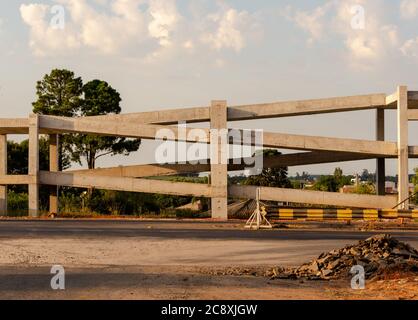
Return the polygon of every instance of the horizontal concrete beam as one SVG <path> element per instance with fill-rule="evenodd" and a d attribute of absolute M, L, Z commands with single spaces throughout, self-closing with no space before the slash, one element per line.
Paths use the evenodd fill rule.
<path fill-rule="evenodd" d="M 232 106 L 228 106 L 228 121 L 236 121 L 256 119 L 271 118 L 306 115 L 337 112 L 341 112 L 361 110 L 377 108 L 384 108 L 386 105 L 386 94 L 371 94 L 365 95 L 319 99 L 279 102 Z M 89 118 L 103 120 L 112 119 L 116 121 L 126 121 L 141 124 L 149 123 L 168 124 L 175 124 L 179 121 L 196 122 L 205 122 L 209 121 L 209 107 L 199 107 L 195 108 L 188 108 L 164 110 L 160 111 L 112 115 L 90 117 Z"/>
<path fill-rule="evenodd" d="M 340 112 L 353 111 L 380 108 L 384 108 L 386 104 L 386 94 L 371 94 L 369 95 L 364 95 L 344 97 L 340 97 L 321 99 L 305 100 L 282 102 L 248 105 L 234 106 L 228 107 L 228 120 L 231 121 L 281 117 L 311 115 L 316 114 Z"/>
<path fill-rule="evenodd" d="M 52 117 L 54 116 L 39 116 L 39 125 L 41 129 L 41 133 L 53 134 L 54 133 L 79 133 L 94 134 L 108 136 L 114 136 L 149 139 L 155 139 L 159 131 L 170 129 L 174 134 L 174 138 L 169 140 L 176 140 L 191 142 L 195 142 L 195 139 L 189 139 L 188 135 L 192 128 L 185 128 L 185 137 L 183 138 L 179 136 L 179 130 L 176 126 L 170 127 L 159 125 L 144 124 L 140 125 L 129 122 L 121 122 L 108 119 L 106 120 L 95 120 L 88 117 L 82 118 Z M 199 142 L 205 143 L 209 143 L 209 130 L 201 128 L 205 132 L 206 138 Z"/>
<path fill-rule="evenodd" d="M 108 176 L 131 177 L 135 177 L 139 178 L 144 177 L 160 176 L 173 175 L 187 173 L 197 173 L 210 171 L 210 160 L 206 158 L 206 164 L 167 164 L 165 165 L 155 164 L 123 166 L 104 168 L 99 168 L 91 170 L 86 169 L 65 171 L 69 173 L 90 174 Z M 353 161 L 369 159 L 373 159 L 375 156 L 348 153 L 328 152 L 306 152 L 264 157 L 263 164 L 263 168 L 286 167 L 314 164 L 348 161 Z M 234 159 L 229 159 L 228 171 L 240 171 L 250 167 L 244 163 L 250 163 L 251 158 L 247 159 L 240 159 L 241 164 L 234 164 Z"/>
<path fill-rule="evenodd" d="M 418 110 L 413 110 L 409 109 L 408 112 L 408 119 L 411 121 L 418 121 Z"/>
<path fill-rule="evenodd" d="M 29 119 L 25 118 L 0 118 L 0 134 L 28 134 L 29 130 Z"/>
<path fill-rule="evenodd" d="M 334 151 L 366 154 L 386 156 L 395 156 L 397 153 L 397 147 L 396 143 L 390 142 L 340 138 L 318 137 L 312 136 L 288 134 L 264 132 L 263 139 L 263 145 L 266 147 L 280 148 L 300 150 Z"/>
<path fill-rule="evenodd" d="M 53 185 L 84 188 L 93 188 L 109 190 L 133 192 L 154 193 L 184 196 L 211 197 L 211 186 L 204 184 L 175 182 L 158 180 L 143 179 L 139 179 L 123 177 L 112 177 L 60 172 L 51 172 L 41 171 L 39 175 L 39 180 L 41 184 L 48 185 Z"/>
<path fill-rule="evenodd" d="M 0 175 L 0 185 L 24 185 L 28 184 L 35 183 L 36 180 L 35 177 L 27 175 Z"/>
<path fill-rule="evenodd" d="M 386 196 L 366 195 L 350 194 L 314 191 L 264 187 L 260 187 L 261 195 L 260 193 L 261 200 L 272 201 L 279 201 L 295 203 L 319 205 L 328 205 L 342 207 L 369 208 L 377 208 L 384 209 L 393 208 L 397 203 L 397 196 Z M 257 186 L 242 186 L 234 185 L 229 187 L 229 196 L 234 198 L 251 199 L 255 199 L 256 197 Z"/>
<path fill-rule="evenodd" d="M 263 136 L 264 142 L 264 146 L 269 147 L 302 150 L 334 151 L 380 155 L 396 155 L 397 150 L 395 143 L 379 141 L 374 141 L 351 139 L 320 137 L 264 132 Z M 41 132 L 50 134 L 54 133 L 77 132 L 102 135 L 130 137 L 149 139 L 155 139 L 158 131 L 168 129 L 165 126 L 144 124 L 140 126 L 136 124 L 123 122 L 117 122 L 109 120 L 94 120 L 87 118 L 65 118 L 46 116 L 40 116 L 39 120 Z M 176 127 L 170 127 L 174 135 L 173 140 L 179 140 L 193 142 L 196 140 L 188 137 L 189 132 L 194 129 L 190 128 L 184 129 L 186 133 L 184 137 L 179 135 L 179 129 Z M 206 136 L 200 142 L 205 143 L 209 143 L 210 139 L 209 130 L 202 128 Z"/>
<path fill-rule="evenodd" d="M 163 110 L 146 112 L 123 114 L 117 114 L 97 116 L 92 116 L 88 119 L 99 120 L 107 120 L 128 122 L 132 122 L 138 124 L 152 124 L 171 125 L 176 124 L 180 121 L 186 121 L 189 123 L 201 122 L 205 122 L 209 121 L 210 117 L 210 110 L 209 106 L 203 107 L 184 108 Z"/>

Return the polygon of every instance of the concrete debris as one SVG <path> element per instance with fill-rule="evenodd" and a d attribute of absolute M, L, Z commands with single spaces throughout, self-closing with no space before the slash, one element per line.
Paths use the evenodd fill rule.
<path fill-rule="evenodd" d="M 390 235 L 384 234 L 371 237 L 354 245 L 347 246 L 338 250 L 333 250 L 327 253 L 323 253 L 316 259 L 297 268 L 287 268 L 277 267 L 268 271 L 266 275 L 272 278 L 281 279 L 298 279 L 305 278 L 311 280 L 324 280 L 345 278 L 354 276 L 350 272 L 351 268 L 356 265 L 360 265 L 364 267 L 366 279 L 370 279 L 392 270 L 410 272 L 418 272 L 418 251 L 413 248 L 409 245 L 401 242 L 393 238 Z"/>

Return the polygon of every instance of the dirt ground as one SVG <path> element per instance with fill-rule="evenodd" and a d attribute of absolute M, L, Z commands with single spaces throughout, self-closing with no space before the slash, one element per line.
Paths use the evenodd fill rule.
<path fill-rule="evenodd" d="M 374 233 L 352 229 L 335 231 L 330 229 L 276 230 L 254 232 L 245 230 L 240 225 L 214 223 L 204 224 L 172 222 L 115 222 L 59 221 L 45 222 L 39 221 L 0 222 L 0 299 L 243 299 L 306 299 L 313 300 L 336 299 L 418 299 L 418 275 L 399 275 L 393 279 L 366 281 L 366 290 L 353 290 L 350 286 L 350 280 L 328 281 L 273 280 L 263 276 L 264 271 L 275 266 L 297 266 L 317 256 L 322 252 L 338 248 L 368 237 Z M 56 264 L 64 266 L 66 273 L 66 290 L 52 290 L 50 284 L 51 279 L 50 268 Z M 390 231 L 398 238 L 418 248 L 418 232 L 414 230 Z M 230 269 L 246 270 L 245 275 L 231 275 Z"/>
<path fill-rule="evenodd" d="M 65 290 L 51 290 L 50 285 L 51 276 L 49 267 L 35 267 L 31 268 L 11 266 L 1 266 L 0 271 L 0 299 L 116 299 L 128 300 L 135 299 L 167 299 L 171 300 L 198 299 L 210 300 L 215 299 L 260 300 L 332 300 L 363 299 L 367 300 L 384 299 L 397 300 L 418 299 L 418 277 L 405 277 L 401 279 L 366 282 L 366 290 L 354 290 L 350 288 L 349 280 L 327 281 L 274 280 L 261 276 L 245 275 L 241 276 L 221 275 L 212 275 L 210 268 L 203 269 L 194 267 L 172 266 L 118 267 L 66 268 Z"/>

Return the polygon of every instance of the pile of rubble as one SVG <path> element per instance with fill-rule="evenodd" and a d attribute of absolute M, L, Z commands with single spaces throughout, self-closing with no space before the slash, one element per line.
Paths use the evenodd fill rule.
<path fill-rule="evenodd" d="M 401 271 L 418 272 L 418 251 L 413 248 L 409 245 L 401 242 L 393 238 L 389 235 L 377 235 L 353 245 L 337 250 L 333 250 L 328 253 L 322 253 L 318 258 L 295 269 L 278 267 L 268 271 L 266 275 L 272 278 L 287 279 L 298 279 L 303 278 L 312 280 L 345 278 L 351 276 L 350 271 L 353 266 L 360 265 L 364 267 L 366 280 L 372 278 L 391 270 Z"/>

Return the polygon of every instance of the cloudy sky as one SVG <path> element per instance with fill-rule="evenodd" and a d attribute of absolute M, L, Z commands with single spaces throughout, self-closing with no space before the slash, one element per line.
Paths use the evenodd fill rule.
<path fill-rule="evenodd" d="M 418 0 L 393 1 L 389 0 L 323 0 L 319 1 L 253 0 L 58 0 L 54 1 L 38 0 L 27 1 L 9 0 L 0 2 L 0 117 L 22 117 L 31 112 L 31 103 L 35 98 L 35 83 L 53 68 L 69 68 L 86 81 L 98 78 L 107 81 L 121 93 L 123 112 L 136 112 L 170 108 L 208 105 L 212 99 L 226 99 L 230 105 L 374 93 L 393 93 L 399 83 L 408 85 L 411 90 L 418 90 Z M 374 139 L 374 112 L 365 111 L 355 113 L 234 123 L 234 127 L 262 128 L 270 131 L 331 136 Z M 359 172 L 364 168 L 374 171 L 374 160 L 343 164 L 345 173 Z M 387 140 L 395 140 L 396 136 L 394 112 L 387 112 Z M 322 165 L 302 168 L 292 168 L 291 172 L 306 170 L 312 173 L 324 173 L 333 171 L 334 165 Z M 149 144 L 145 143 L 138 154 L 122 161 L 126 163 L 145 162 Z M 411 144 L 418 145 L 418 128 L 411 124 Z M 102 166 L 110 165 L 121 158 L 110 158 L 100 161 Z M 388 160 L 390 174 L 396 172 L 396 163 Z M 411 167 L 418 166 L 417 162 L 411 161 Z"/>

